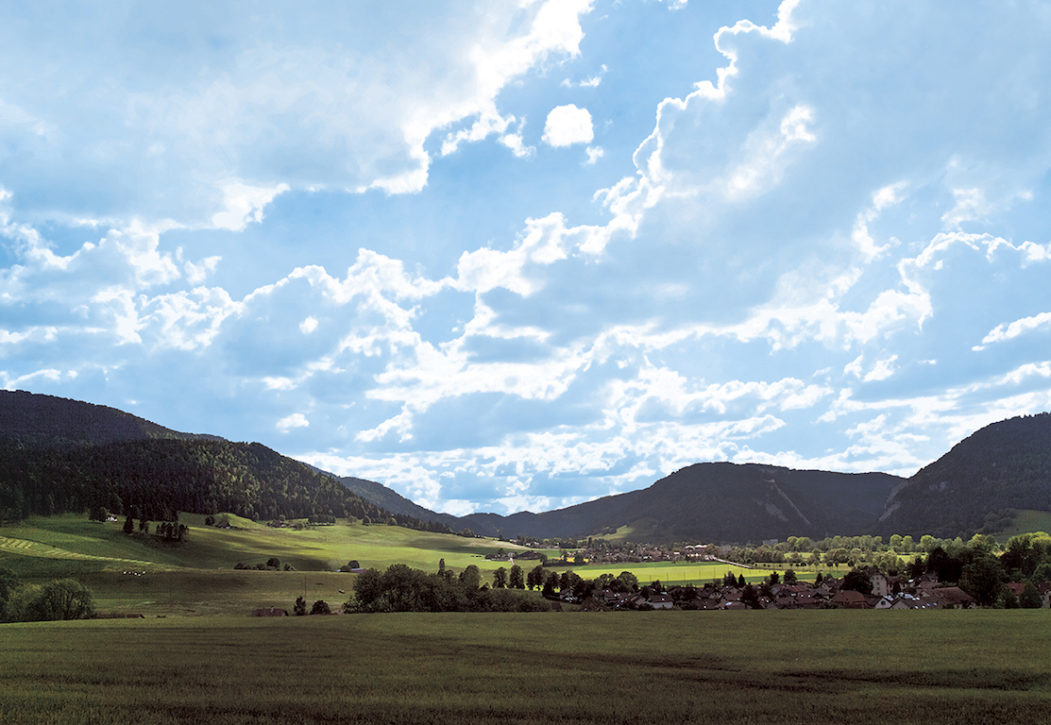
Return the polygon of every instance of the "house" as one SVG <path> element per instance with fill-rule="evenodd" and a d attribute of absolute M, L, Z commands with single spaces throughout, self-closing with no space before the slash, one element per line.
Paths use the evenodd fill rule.
<path fill-rule="evenodd" d="M 869 604 L 866 598 L 862 593 L 852 590 L 841 590 L 834 595 L 831 600 L 832 604 L 840 608 L 862 609 L 869 608 Z"/>
<path fill-rule="evenodd" d="M 878 571 L 870 575 L 870 583 L 872 587 L 872 594 L 881 597 L 885 597 L 891 593 L 890 582 L 887 576 Z"/>
<path fill-rule="evenodd" d="M 651 594 L 647 601 L 649 605 L 654 609 L 672 609 L 674 606 L 674 602 L 671 596 L 667 594 Z"/>
<path fill-rule="evenodd" d="M 975 607 L 976 603 L 974 599 L 960 588 L 955 586 L 951 587 L 942 587 L 934 588 L 931 593 L 932 597 L 944 608 L 948 609 L 969 608 Z"/>

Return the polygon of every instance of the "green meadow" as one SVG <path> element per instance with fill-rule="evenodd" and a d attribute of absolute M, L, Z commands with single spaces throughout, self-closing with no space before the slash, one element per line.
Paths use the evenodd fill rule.
<path fill-rule="evenodd" d="M 92 589 L 98 609 L 103 612 L 178 615 L 243 614 L 258 607 L 290 608 L 299 595 L 311 602 L 321 598 L 333 606 L 347 600 L 355 576 L 334 571 L 352 560 L 382 570 L 397 562 L 427 571 L 435 571 L 443 558 L 449 568 L 457 572 L 472 564 L 479 567 L 486 582 L 494 570 L 510 562 L 485 560 L 487 552 L 525 550 L 509 542 L 411 530 L 400 527 L 341 521 L 334 525 L 279 529 L 230 515 L 230 530 L 205 526 L 203 515 L 183 514 L 180 520 L 191 527 L 188 541 L 176 544 L 122 531 L 122 522 L 96 523 L 81 515 L 69 514 L 51 517 L 32 517 L 16 525 L 0 527 L 0 564 L 32 582 L 71 576 Z M 558 571 L 572 570 L 586 579 L 631 570 L 643 584 L 657 579 L 666 585 L 707 583 L 731 571 L 751 582 L 765 581 L 775 569 L 738 567 L 718 562 L 564 565 L 553 561 L 547 568 Z M 237 562 L 253 566 L 273 557 L 295 571 L 234 570 Z M 521 560 L 524 569 L 535 567 L 536 561 Z M 814 572 L 799 571 L 800 578 L 813 579 Z M 554 559 L 558 551 L 545 552 Z"/>
<path fill-rule="evenodd" d="M 712 720 L 724 723 L 1046 723 L 1051 697 L 1051 612 L 1042 610 L 861 612 L 845 611 L 345 615 L 271 619 L 221 617 L 86 621 L 0 625 L 0 723 L 268 723 L 377 722 L 432 723 L 484 722 L 533 723 L 678 722 Z"/>

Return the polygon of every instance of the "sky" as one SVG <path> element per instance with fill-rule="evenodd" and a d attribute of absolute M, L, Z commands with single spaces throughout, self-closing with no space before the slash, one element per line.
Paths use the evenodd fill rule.
<path fill-rule="evenodd" d="M 449 512 L 545 510 L 645 486 L 693 462 L 726 461 L 909 475 L 985 424 L 1051 407 L 1051 3 L 1018 1 L 517 0 L 440 3 L 379 0 L 374 2 L 0 3 L 0 386 L 110 405 L 178 430 L 257 442 L 339 474 L 376 480 L 431 509 Z"/>

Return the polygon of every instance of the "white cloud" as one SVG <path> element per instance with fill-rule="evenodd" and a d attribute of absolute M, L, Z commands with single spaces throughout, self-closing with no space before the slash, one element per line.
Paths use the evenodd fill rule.
<path fill-rule="evenodd" d="M 224 183 L 221 188 L 223 209 L 213 214 L 210 224 L 216 228 L 231 231 L 243 231 L 249 223 L 259 223 L 263 220 L 265 207 L 270 204 L 276 196 L 289 190 L 289 184 L 282 183 L 272 186 L 254 186 L 238 181 Z"/>
<path fill-rule="evenodd" d="M 594 138 L 591 113 L 585 108 L 580 108 L 573 104 L 556 106 L 549 112 L 546 120 L 543 141 L 552 147 L 565 147 L 580 143 L 589 144 Z"/>
<path fill-rule="evenodd" d="M 282 433 L 287 433 L 294 429 L 309 427 L 310 423 L 306 416 L 301 413 L 295 413 L 280 419 L 276 422 L 275 427 Z"/>
<path fill-rule="evenodd" d="M 310 334 L 316 331 L 319 324 L 316 318 L 308 316 L 299 324 L 300 331 L 304 334 Z"/>
<path fill-rule="evenodd" d="M 1035 331 L 1046 328 L 1051 328 L 1051 312 L 1043 312 L 1036 315 L 1029 316 L 1015 320 L 1007 324 L 1001 323 L 987 333 L 982 340 L 980 345 L 976 345 L 972 349 L 977 351 L 985 349 L 985 346 L 1010 340 Z"/>

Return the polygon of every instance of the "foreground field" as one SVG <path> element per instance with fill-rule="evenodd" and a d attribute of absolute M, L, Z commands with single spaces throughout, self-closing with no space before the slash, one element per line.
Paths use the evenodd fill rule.
<path fill-rule="evenodd" d="M 1046 723 L 1051 700 L 1051 612 L 1017 611 L 852 612 L 848 611 L 724 613 L 678 612 L 616 614 L 458 615 L 356 615 L 281 619 L 217 618 L 132 620 L 0 625 L 0 723 L 132 722 L 142 723 L 417 722 L 682 722 L 709 718 L 724 723 L 850 722 L 855 723 Z"/>

